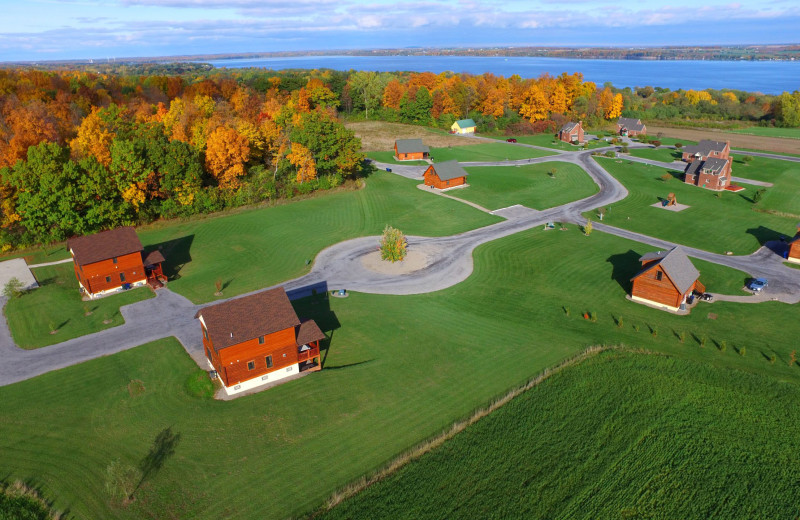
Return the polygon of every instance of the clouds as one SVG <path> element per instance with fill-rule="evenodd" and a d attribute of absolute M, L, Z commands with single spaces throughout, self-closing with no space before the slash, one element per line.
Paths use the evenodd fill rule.
<path fill-rule="evenodd" d="M 455 0 L 394 3 L 381 0 L 157 0 L 40 0 L 11 6 L 0 23 L 0 60 L 18 60 L 95 57 L 99 49 L 118 56 L 175 55 L 216 53 L 419 46 L 562 45 L 644 45 L 742 43 L 783 43 L 798 39 L 793 28 L 800 25 L 800 7 L 794 2 L 777 0 L 766 6 L 739 2 L 697 6 L 691 0 L 675 0 L 668 5 L 628 4 L 591 0 L 488 1 Z M 696 30 L 702 22 L 703 32 Z"/>

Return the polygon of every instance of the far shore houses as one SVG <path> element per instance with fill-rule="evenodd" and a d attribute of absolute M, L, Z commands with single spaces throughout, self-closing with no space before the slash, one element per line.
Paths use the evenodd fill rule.
<path fill-rule="evenodd" d="M 617 133 L 622 136 L 632 137 L 646 134 L 646 126 L 640 119 L 628 118 L 621 118 L 618 119 L 617 126 Z"/>
<path fill-rule="evenodd" d="M 200 321 L 205 356 L 217 374 L 226 393 L 230 395 L 246 391 L 306 372 L 320 370 L 320 341 L 326 338 L 314 320 L 300 320 L 282 286 L 243 297 L 205 307 L 199 310 L 195 316 Z"/>
<path fill-rule="evenodd" d="M 684 175 L 684 182 L 709 189 L 716 190 L 722 190 L 730 185 L 732 160 L 730 158 L 730 143 L 721 141 L 701 140 L 697 145 L 685 147 L 682 152 L 682 160 L 688 162 Z"/>
<path fill-rule="evenodd" d="M 568 122 L 563 125 L 558 134 L 558 138 L 563 142 L 579 144 L 584 142 L 584 132 L 581 121 L 576 122 Z"/>
<path fill-rule="evenodd" d="M 639 259 L 642 264 L 641 270 L 631 279 L 632 283 L 631 300 L 673 311 L 681 310 L 694 290 L 702 294 L 706 289 L 698 279 L 700 274 L 680 247 L 676 247 L 668 251 L 660 251 L 646 254 Z"/>
<path fill-rule="evenodd" d="M 425 160 L 429 158 L 429 147 L 423 144 L 422 139 L 399 139 L 395 141 L 394 149 L 395 153 L 395 158 L 400 161 L 413 160 Z"/>
<path fill-rule="evenodd" d="M 460 186 L 464 186 L 466 183 L 467 172 L 460 166 L 456 160 L 452 160 L 428 166 L 424 174 L 424 184 L 437 189 L 443 190 Z"/>
<path fill-rule="evenodd" d="M 157 250 L 146 253 L 133 227 L 127 226 L 67 240 L 67 248 L 73 258 L 75 273 L 81 292 L 90 298 L 94 298 L 125 289 L 145 285 L 149 280 L 156 286 L 161 286 L 163 279 L 162 264 L 165 260 L 161 252 Z"/>

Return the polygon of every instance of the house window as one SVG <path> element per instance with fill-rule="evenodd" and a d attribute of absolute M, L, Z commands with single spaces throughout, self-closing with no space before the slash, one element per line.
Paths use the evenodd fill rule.
<path fill-rule="evenodd" d="M 663 276 L 663 273 L 661 271 L 657 271 L 656 274 L 656 280 L 661 281 Z"/>
<path fill-rule="evenodd" d="M 118 259 L 117 257 L 113 257 L 112 260 L 113 264 L 117 264 L 118 263 Z"/>
<path fill-rule="evenodd" d="M 213 358 L 209 349 L 206 348 L 206 355 L 209 360 L 213 362 Z"/>
<path fill-rule="evenodd" d="M 205 327 L 202 327 L 203 334 L 204 338 L 208 341 L 209 340 L 207 331 Z"/>
<path fill-rule="evenodd" d="M 111 283 L 111 278 L 110 276 L 106 276 L 105 279 L 106 283 Z"/>
<path fill-rule="evenodd" d="M 266 359 L 266 364 L 267 368 L 271 368 L 273 365 L 273 360 L 271 355 L 267 356 L 266 355 L 265 361 Z"/>
<path fill-rule="evenodd" d="M 258 337 L 258 344 L 261 345 L 263 345 L 265 343 L 265 339 L 263 335 Z"/>
<path fill-rule="evenodd" d="M 254 370 L 255 366 L 255 362 L 253 361 L 249 361 L 248 363 L 247 361 L 247 366 L 248 370 Z"/>
<path fill-rule="evenodd" d="M 124 273 L 120 273 L 120 281 L 124 283 L 125 281 L 125 277 Z"/>

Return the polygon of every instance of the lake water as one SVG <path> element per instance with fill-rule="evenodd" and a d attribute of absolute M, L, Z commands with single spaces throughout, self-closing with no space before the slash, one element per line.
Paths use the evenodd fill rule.
<path fill-rule="evenodd" d="M 582 72 L 585 80 L 594 82 L 599 86 L 608 81 L 617 87 L 653 86 L 674 89 L 719 89 L 728 88 L 773 94 L 800 89 L 800 61 L 775 61 L 753 62 L 748 61 L 604 60 L 527 57 L 399 56 L 303 56 L 282 58 L 213 60 L 208 63 L 220 68 L 239 68 L 256 67 L 276 70 L 329 68 L 334 70 L 409 71 L 438 73 L 448 71 L 481 74 L 487 72 L 507 77 L 517 73 L 524 78 L 534 78 L 547 73 L 555 76 L 564 73 Z"/>

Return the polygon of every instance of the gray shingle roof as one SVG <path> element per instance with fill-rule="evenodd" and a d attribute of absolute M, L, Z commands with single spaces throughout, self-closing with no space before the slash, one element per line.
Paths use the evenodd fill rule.
<path fill-rule="evenodd" d="M 437 176 L 442 180 L 449 180 L 460 177 L 465 177 L 469 174 L 460 166 L 456 160 L 451 160 L 433 165 L 433 168 Z"/>
<path fill-rule="evenodd" d="M 721 152 L 727 147 L 727 142 L 708 140 L 701 140 L 698 144 L 693 146 L 691 145 L 684 148 L 684 153 L 689 153 L 693 155 L 699 154 L 701 156 L 708 156 L 713 151 Z"/>
<path fill-rule="evenodd" d="M 397 153 L 418 153 L 420 152 L 429 153 L 429 147 L 423 144 L 422 139 L 396 139 Z"/>
<path fill-rule="evenodd" d="M 629 130 L 640 131 L 644 130 L 645 126 L 640 119 L 628 118 L 624 118 L 620 117 L 617 124 L 626 128 Z"/>
<path fill-rule="evenodd" d="M 653 268 L 659 264 L 663 270 L 681 293 L 685 293 L 699 277 L 700 273 L 694 266 L 680 246 L 677 246 L 669 251 L 661 251 L 653 253 L 648 253 L 640 258 L 641 262 L 656 260 L 658 261 L 648 266 L 636 276 Z"/>
<path fill-rule="evenodd" d="M 699 173 L 702 170 L 709 170 L 704 173 L 709 173 L 713 175 L 721 175 L 725 167 L 729 160 L 729 159 L 716 158 L 712 157 L 704 160 L 696 160 L 688 164 L 685 170 L 685 173 L 691 175 Z"/>
<path fill-rule="evenodd" d="M 565 132 L 570 133 L 575 129 L 578 127 L 579 123 L 575 122 L 567 122 L 562 126 L 561 131 L 561 132 Z"/>

